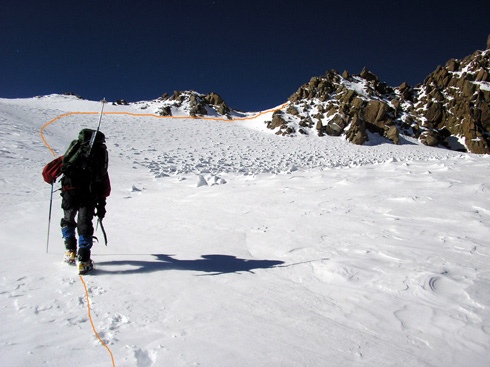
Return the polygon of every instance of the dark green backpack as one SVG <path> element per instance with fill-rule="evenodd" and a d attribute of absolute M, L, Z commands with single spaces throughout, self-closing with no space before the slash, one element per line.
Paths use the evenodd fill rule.
<path fill-rule="evenodd" d="M 78 183 L 90 184 L 96 182 L 100 182 L 107 173 L 108 163 L 108 155 L 105 143 L 105 135 L 101 132 L 86 128 L 81 130 L 77 140 L 73 140 L 63 157 L 63 163 L 62 174 Z M 90 143 L 92 136 L 96 133 L 92 147 L 90 147 Z"/>

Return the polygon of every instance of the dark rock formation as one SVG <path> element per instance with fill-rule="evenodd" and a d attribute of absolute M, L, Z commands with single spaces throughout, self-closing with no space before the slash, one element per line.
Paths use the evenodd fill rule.
<path fill-rule="evenodd" d="M 396 144 L 400 144 L 400 134 L 413 137 L 430 146 L 438 146 L 478 153 L 490 154 L 490 35 L 486 51 L 477 51 L 461 60 L 451 59 L 443 66 L 439 66 L 421 84 L 413 87 L 404 82 L 398 87 L 391 87 L 381 82 L 377 75 L 365 68 L 357 75 L 344 71 L 341 75 L 334 70 L 327 71 L 325 75 L 311 78 L 309 82 L 301 86 L 289 99 L 289 105 L 274 114 L 272 121 L 265 122 L 270 129 L 277 129 L 278 134 L 284 135 L 297 133 L 338 136 L 343 136 L 352 143 L 363 144 L 369 141 L 369 134 L 380 134 Z M 451 146 L 448 141 L 461 141 L 464 145 Z"/>
<path fill-rule="evenodd" d="M 158 113 L 163 116 L 172 116 L 172 107 L 179 108 L 184 107 L 189 115 L 193 117 L 211 115 L 215 114 L 221 116 L 225 116 L 229 118 L 228 114 L 232 111 L 231 110 L 224 101 L 221 96 L 213 92 L 206 95 L 193 91 L 174 91 L 173 95 L 170 96 L 166 93 L 159 98 L 159 101 L 164 102 Z"/>

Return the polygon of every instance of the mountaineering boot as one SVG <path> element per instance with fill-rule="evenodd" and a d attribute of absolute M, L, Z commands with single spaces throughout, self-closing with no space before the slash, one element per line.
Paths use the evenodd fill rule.
<path fill-rule="evenodd" d="M 88 273 L 93 270 L 94 266 L 93 265 L 93 261 L 89 259 L 88 261 L 80 261 L 78 265 L 79 273 L 80 275 L 84 275 Z"/>
<path fill-rule="evenodd" d="M 72 250 L 67 250 L 64 255 L 64 257 L 63 261 L 68 264 L 71 265 L 76 265 L 76 252 Z"/>
<path fill-rule="evenodd" d="M 93 242 L 92 236 L 80 235 L 79 238 L 78 261 L 79 274 L 82 275 L 86 274 L 92 270 L 93 270 L 93 262 L 91 259 L 91 249 Z"/>
<path fill-rule="evenodd" d="M 76 263 L 76 259 L 77 241 L 75 237 L 73 236 L 68 236 L 70 237 L 65 237 L 65 247 L 66 251 L 65 252 L 63 261 L 68 264 L 73 265 L 77 264 Z"/>

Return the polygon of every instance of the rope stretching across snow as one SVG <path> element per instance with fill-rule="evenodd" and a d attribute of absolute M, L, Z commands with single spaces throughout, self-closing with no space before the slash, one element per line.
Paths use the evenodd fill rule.
<path fill-rule="evenodd" d="M 90 322 L 92 328 L 97 338 L 100 342 L 107 350 L 109 353 L 111 357 L 112 362 L 112 366 L 115 367 L 115 364 L 113 355 L 111 350 L 101 338 L 98 333 L 94 325 L 91 315 L 91 311 L 89 298 L 88 291 L 86 284 L 82 276 L 80 274 L 80 279 L 83 284 L 85 291 L 86 298 L 87 304 L 88 315 Z"/>

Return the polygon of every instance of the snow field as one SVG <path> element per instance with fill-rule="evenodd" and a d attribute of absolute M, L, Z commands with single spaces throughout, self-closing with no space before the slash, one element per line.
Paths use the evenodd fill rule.
<path fill-rule="evenodd" d="M 114 354 L 116 366 L 349 366 L 486 366 L 490 339 L 489 196 L 489 158 L 421 146 L 405 138 L 401 147 L 374 140 L 371 146 L 356 147 L 338 138 L 278 137 L 262 129 L 261 121 L 229 123 L 195 119 L 164 120 L 123 116 L 104 116 L 102 130 L 108 138 L 112 190 L 104 223 L 110 240 L 107 247 L 98 242 L 92 251 L 97 273 L 86 277 L 93 319 L 99 334 Z M 76 272 L 61 262 L 63 247 L 59 233 L 60 197 L 54 194 L 49 254 L 46 250 L 49 186 L 41 180 L 41 169 L 52 157 L 38 134 L 43 123 L 69 111 L 98 111 L 100 103 L 50 95 L 36 100 L 0 100 L 1 147 L 0 158 L 2 162 L 0 236 L 3 252 L 0 271 L 1 353 L 5 365 L 110 366 L 110 357 L 94 336 L 88 320 L 85 292 Z M 57 121 L 44 130 L 47 141 L 60 155 L 82 127 L 92 127 L 98 121 L 94 115 L 74 115 Z M 107 106 L 107 111 L 125 109 L 134 112 L 134 106 Z"/>

